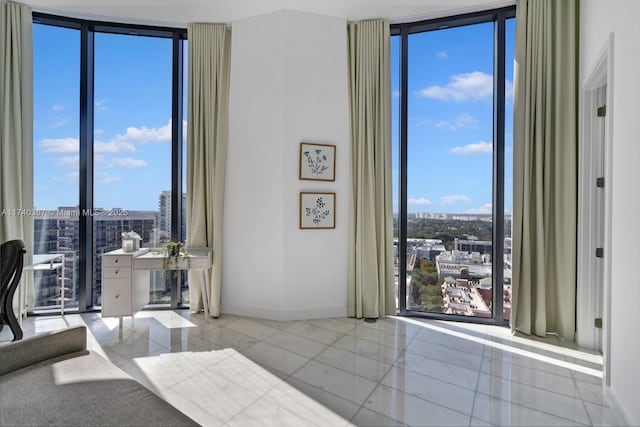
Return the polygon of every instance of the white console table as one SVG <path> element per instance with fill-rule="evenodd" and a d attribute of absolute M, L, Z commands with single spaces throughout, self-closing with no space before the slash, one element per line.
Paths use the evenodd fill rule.
<path fill-rule="evenodd" d="M 169 266 L 165 268 L 164 258 L 159 249 L 142 248 L 135 252 L 124 252 L 120 249 L 109 252 L 102 255 L 102 317 L 119 317 L 122 326 L 122 316 L 133 316 L 149 302 L 149 271 L 154 270 L 201 270 L 201 285 L 206 321 L 208 321 L 208 308 L 209 300 L 206 285 L 206 271 L 212 267 L 212 248 L 187 248 L 188 256 L 182 257 L 176 263 L 172 261 Z"/>

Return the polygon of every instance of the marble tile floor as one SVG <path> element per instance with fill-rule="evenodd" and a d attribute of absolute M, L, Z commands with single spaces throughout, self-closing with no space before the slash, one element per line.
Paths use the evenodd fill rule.
<path fill-rule="evenodd" d="M 281 322 L 227 315 L 205 322 L 202 314 L 178 311 L 142 311 L 133 319 L 125 319 L 123 330 L 118 329 L 118 320 L 91 313 L 78 315 L 29 317 L 24 324 L 25 337 L 74 325 L 87 325 L 88 345 L 199 423 L 206 426 L 508 426 L 620 426 L 623 420 L 608 406 L 602 392 L 602 356 L 573 348 L 554 339 L 536 340 L 511 335 L 508 329 L 493 326 L 392 317 L 371 324 L 358 319 L 342 318 Z M 0 334 L 0 346 L 12 339 L 7 327 Z"/>

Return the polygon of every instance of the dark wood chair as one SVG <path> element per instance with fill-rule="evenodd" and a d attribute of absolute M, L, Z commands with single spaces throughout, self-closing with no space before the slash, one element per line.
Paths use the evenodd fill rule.
<path fill-rule="evenodd" d="M 15 292 L 21 279 L 24 256 L 26 252 L 23 240 L 11 240 L 0 245 L 0 331 L 5 325 L 8 325 L 14 337 L 13 341 L 22 340 L 23 333 L 13 310 L 13 300 Z"/>

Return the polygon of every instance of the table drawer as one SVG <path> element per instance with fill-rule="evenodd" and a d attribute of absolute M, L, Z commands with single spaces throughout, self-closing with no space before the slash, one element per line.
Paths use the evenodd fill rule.
<path fill-rule="evenodd" d="M 107 279 L 102 281 L 102 316 L 132 316 L 132 302 L 131 279 Z"/>
<path fill-rule="evenodd" d="M 128 255 L 103 255 L 102 258 L 103 267 L 132 266 L 132 256 Z"/>
<path fill-rule="evenodd" d="M 103 279 L 131 278 L 131 270 L 130 266 L 103 267 L 103 265 L 102 272 Z"/>

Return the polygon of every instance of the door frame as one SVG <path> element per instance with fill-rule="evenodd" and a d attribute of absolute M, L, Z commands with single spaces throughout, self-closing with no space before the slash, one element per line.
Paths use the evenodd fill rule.
<path fill-rule="evenodd" d="M 576 338 L 578 346 L 587 349 L 594 349 L 598 342 L 598 332 L 594 325 L 594 319 L 597 315 L 598 287 L 595 276 L 595 252 L 597 244 L 595 238 L 596 216 L 593 211 L 594 195 L 592 190 L 596 182 L 597 140 L 600 136 L 602 123 L 595 115 L 597 104 L 597 90 L 606 85 L 606 114 L 604 118 L 605 133 L 604 144 L 604 239 L 603 243 L 604 253 L 603 265 L 602 314 L 603 321 L 602 338 L 603 367 L 605 384 L 609 385 L 610 362 L 609 353 L 610 349 L 611 277 L 611 260 L 613 256 L 611 242 L 611 213 L 612 209 L 611 196 L 613 184 L 612 175 L 613 115 L 613 53 L 614 41 L 613 34 L 610 34 L 580 90 L 579 143 L 578 217 L 577 325 Z"/>

